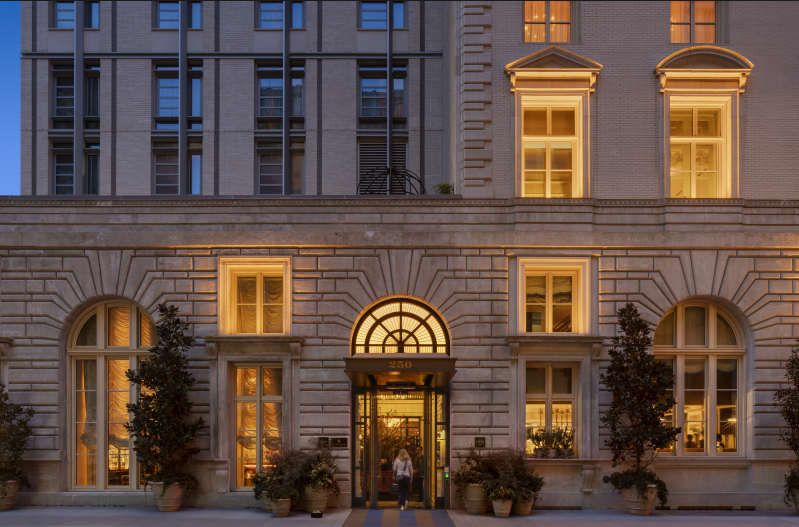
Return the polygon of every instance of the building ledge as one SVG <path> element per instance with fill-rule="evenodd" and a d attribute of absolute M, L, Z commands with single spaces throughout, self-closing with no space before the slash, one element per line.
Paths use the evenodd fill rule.
<path fill-rule="evenodd" d="M 299 360 L 299 355 L 300 349 L 305 340 L 303 337 L 282 335 L 219 335 L 215 336 L 207 336 L 203 338 L 205 342 L 209 358 L 213 360 L 217 359 L 219 352 L 255 352 L 262 351 L 266 348 L 282 349 L 291 353 L 292 358 Z"/>

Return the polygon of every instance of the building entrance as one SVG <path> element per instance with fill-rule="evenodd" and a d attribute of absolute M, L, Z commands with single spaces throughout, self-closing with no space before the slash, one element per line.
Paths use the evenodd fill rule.
<path fill-rule="evenodd" d="M 379 387 L 355 392 L 355 406 L 353 472 L 353 505 L 375 508 L 395 508 L 399 506 L 399 490 L 394 477 L 393 466 L 399 452 L 405 448 L 414 474 L 409 489 L 409 508 L 445 508 L 448 483 L 445 471 L 448 467 L 448 406 L 446 393 L 432 389 L 411 389 L 395 390 Z"/>

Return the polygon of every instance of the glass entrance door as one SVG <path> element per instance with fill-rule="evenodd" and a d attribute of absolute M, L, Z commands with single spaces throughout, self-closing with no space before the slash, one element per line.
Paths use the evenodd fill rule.
<path fill-rule="evenodd" d="M 446 395 L 429 389 L 402 391 L 403 392 L 373 389 L 355 394 L 355 404 L 353 438 L 353 505 L 367 505 L 373 508 L 398 508 L 398 488 L 394 481 L 393 468 L 394 462 L 402 448 L 407 452 L 413 471 L 413 476 L 409 491 L 409 508 L 445 507 L 445 493 L 444 468 L 448 463 L 447 436 L 448 432 Z"/>

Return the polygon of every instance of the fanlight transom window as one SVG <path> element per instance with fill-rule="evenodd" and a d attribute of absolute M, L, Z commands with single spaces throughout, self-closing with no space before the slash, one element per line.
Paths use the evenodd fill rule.
<path fill-rule="evenodd" d="M 694 303 L 678 305 L 662 319 L 657 328 L 654 338 L 654 345 L 658 347 L 683 348 L 742 348 L 741 340 L 729 316 L 721 313 L 717 307 L 712 304 Z"/>
<path fill-rule="evenodd" d="M 353 353 L 449 353 L 449 343 L 443 321 L 436 313 L 420 302 L 408 299 L 386 301 L 375 306 L 359 320 L 354 334 Z"/>

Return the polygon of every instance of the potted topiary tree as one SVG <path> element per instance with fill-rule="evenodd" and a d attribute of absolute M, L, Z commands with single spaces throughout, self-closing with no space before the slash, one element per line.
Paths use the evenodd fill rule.
<path fill-rule="evenodd" d="M 157 325 L 158 343 L 151 349 L 152 355 L 141 363 L 137 370 L 128 370 L 125 375 L 141 392 L 139 402 L 126 405 L 132 419 L 125 426 L 134 439 L 133 445 L 139 462 L 156 468 L 148 483 L 151 487 L 160 512 L 176 511 L 180 508 L 183 494 L 196 489 L 198 485 L 197 479 L 187 471 L 187 465 L 200 449 L 193 445 L 204 423 L 202 419 L 188 420 L 192 406 L 189 394 L 196 381 L 188 369 L 188 352 L 195 343 L 194 338 L 185 334 L 189 326 L 178 317 L 178 307 L 158 304 L 158 309 L 161 319 Z"/>
<path fill-rule="evenodd" d="M 28 422 L 34 417 L 34 410 L 30 408 L 25 409 L 21 406 L 12 403 L 6 390 L 6 386 L 0 382 L 0 511 L 12 509 L 20 485 L 29 486 L 27 476 L 22 467 L 22 456 L 27 449 L 28 441 L 33 432 Z"/>
<path fill-rule="evenodd" d="M 648 515 L 651 511 L 656 494 L 663 505 L 668 501 L 668 491 L 664 482 L 649 468 L 656 458 L 660 449 L 666 448 L 674 442 L 682 429 L 664 425 L 663 418 L 676 403 L 674 397 L 668 393 L 674 387 L 674 373 L 666 364 L 656 361 L 650 351 L 652 343 L 650 325 L 641 318 L 636 307 L 632 303 L 628 303 L 616 313 L 623 336 L 613 338 L 615 346 L 610 352 L 611 361 L 600 380 L 611 391 L 612 399 L 610 407 L 600 421 L 610 430 L 610 438 L 605 441 L 613 455 L 613 468 L 622 462 L 627 462 L 631 468 L 604 477 L 602 481 L 612 483 L 615 489 L 624 494 L 629 513 L 639 515 Z"/>
<path fill-rule="evenodd" d="M 324 452 L 315 459 L 311 459 L 307 482 L 303 490 L 302 500 L 306 512 L 323 512 L 327 506 L 329 494 L 331 493 L 338 494 L 340 490 L 336 477 L 338 466 L 332 459 L 325 459 Z"/>
<path fill-rule="evenodd" d="M 518 491 L 517 492 L 518 483 L 511 475 L 506 473 L 498 479 L 491 479 L 483 481 L 483 487 L 487 497 L 492 503 L 495 516 L 503 518 L 510 515 L 514 501 L 517 499 Z"/>
<path fill-rule="evenodd" d="M 788 506 L 792 502 L 799 513 L 799 349 L 793 348 L 790 359 L 786 362 L 785 366 L 787 385 L 776 391 L 774 397 L 775 403 L 779 408 L 781 415 L 787 426 L 781 430 L 781 440 L 792 450 L 794 457 L 789 466 L 789 471 L 785 476 L 785 481 L 783 488 L 785 493 L 784 501 Z"/>

